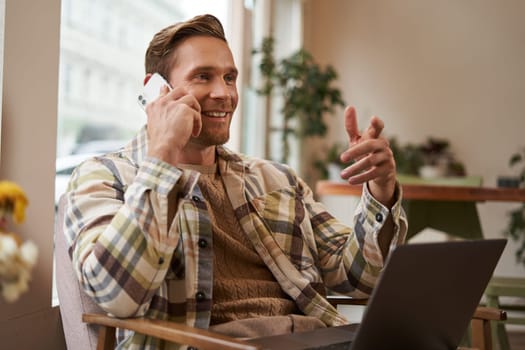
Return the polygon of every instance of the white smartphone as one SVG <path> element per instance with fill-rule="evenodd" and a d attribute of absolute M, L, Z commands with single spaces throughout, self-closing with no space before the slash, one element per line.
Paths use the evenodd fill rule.
<path fill-rule="evenodd" d="M 169 83 L 158 73 L 154 73 L 147 82 L 144 86 L 143 92 L 138 97 L 138 102 L 140 106 L 144 109 L 148 102 L 153 101 L 159 97 L 161 87 L 165 85 L 171 90 Z"/>

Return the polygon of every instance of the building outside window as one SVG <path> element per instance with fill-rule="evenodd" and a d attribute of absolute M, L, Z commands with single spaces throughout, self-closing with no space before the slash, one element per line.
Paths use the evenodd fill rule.
<path fill-rule="evenodd" d="M 136 101 L 141 92 L 145 73 L 144 58 L 146 49 L 153 35 L 166 26 L 202 13 L 211 13 L 219 18 L 228 32 L 230 20 L 227 16 L 231 0 L 62 0 L 59 76 L 57 151 L 55 190 L 55 205 L 66 189 L 72 171 L 81 161 L 95 154 L 108 152 L 123 146 L 142 126 L 146 120 L 145 114 Z M 53 289 L 53 305 L 58 304 L 55 287 Z"/>
<path fill-rule="evenodd" d="M 218 17 L 227 29 L 230 21 L 227 15 L 231 0 L 180 0 L 176 1 L 162 0 L 62 0 L 60 51 L 57 153 L 57 175 L 55 202 L 65 190 L 70 172 L 83 157 L 79 153 L 88 156 L 113 150 L 125 144 L 140 128 L 146 121 L 145 114 L 136 101 L 141 91 L 144 77 L 144 55 L 149 42 L 155 33 L 166 26 L 202 13 L 211 13 Z"/>

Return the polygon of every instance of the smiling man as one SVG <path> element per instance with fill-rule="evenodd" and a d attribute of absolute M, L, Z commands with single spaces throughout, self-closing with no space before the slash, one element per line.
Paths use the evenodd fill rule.
<path fill-rule="evenodd" d="M 344 161 L 357 160 L 341 173 L 351 183 L 363 183 L 363 197 L 355 213 L 353 227 L 345 226 L 327 212 L 321 203 L 316 202 L 309 187 L 286 165 L 250 157 L 230 151 L 222 145 L 228 140 L 231 120 L 238 101 L 237 70 L 220 22 L 214 16 L 204 15 L 166 28 L 154 36 L 146 53 L 146 83 L 155 71 L 163 76 L 172 88 L 162 87 L 159 98 L 146 105 L 147 124 L 127 146 L 117 152 L 83 162 L 73 173 L 67 194 L 64 228 L 74 269 L 85 292 L 107 312 L 117 317 L 145 317 L 170 320 L 239 337 L 253 337 L 290 332 L 298 332 L 346 323 L 345 318 L 323 298 L 329 290 L 355 297 L 368 297 L 376 283 L 390 248 L 403 242 L 406 231 L 406 221 L 400 205 L 401 196 L 391 150 L 381 132 L 384 123 L 374 116 L 364 133 L 358 132 L 355 110 L 350 107 L 345 110 L 345 126 L 349 139 L 349 147 L 341 156 Z M 135 333 L 118 330 L 118 349 L 166 349 L 178 346 Z"/>
<path fill-rule="evenodd" d="M 145 107 L 148 115 L 148 136 L 150 144 L 150 155 L 174 165 L 182 163 L 210 165 L 215 162 L 215 146 L 228 142 L 231 119 L 238 102 L 238 93 L 236 88 L 237 70 L 230 49 L 220 33 L 216 33 L 217 37 L 196 35 L 181 39 L 179 43 L 172 48 L 171 67 L 159 73 L 166 77 L 173 89 L 164 88 L 159 99 Z M 145 84 L 157 67 L 147 63 Z M 146 61 L 156 53 L 151 46 L 146 55 Z M 169 27 L 164 31 L 168 32 L 177 27 Z"/>

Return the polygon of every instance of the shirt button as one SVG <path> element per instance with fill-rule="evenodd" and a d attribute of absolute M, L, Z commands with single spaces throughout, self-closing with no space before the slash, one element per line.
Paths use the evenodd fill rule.
<path fill-rule="evenodd" d="M 196 293 L 195 297 L 197 302 L 201 302 L 201 301 L 205 300 L 205 296 L 204 292 L 199 291 L 199 292 Z"/>
<path fill-rule="evenodd" d="M 199 197 L 195 195 L 193 197 L 192 195 L 192 200 L 196 202 L 200 202 L 201 201 L 200 197 Z"/>
<path fill-rule="evenodd" d="M 198 244 L 200 248 L 206 248 L 208 246 L 208 242 L 204 239 L 200 238 L 202 239 L 199 239 Z"/>
<path fill-rule="evenodd" d="M 376 221 L 380 223 L 381 222 L 383 221 L 383 215 L 381 213 L 377 213 L 375 216 Z"/>

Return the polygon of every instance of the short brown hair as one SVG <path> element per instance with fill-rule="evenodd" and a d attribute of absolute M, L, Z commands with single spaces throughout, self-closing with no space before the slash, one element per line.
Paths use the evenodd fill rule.
<path fill-rule="evenodd" d="M 172 67 L 175 49 L 177 45 L 187 38 L 194 36 L 211 36 L 227 42 L 225 36 L 223 27 L 220 21 L 213 15 L 206 14 L 197 16 L 187 21 L 177 23 L 169 26 L 163 29 L 154 36 L 149 45 L 145 55 L 145 67 L 146 73 L 152 73 L 157 72 L 167 79 L 169 79 L 169 73 Z"/>

